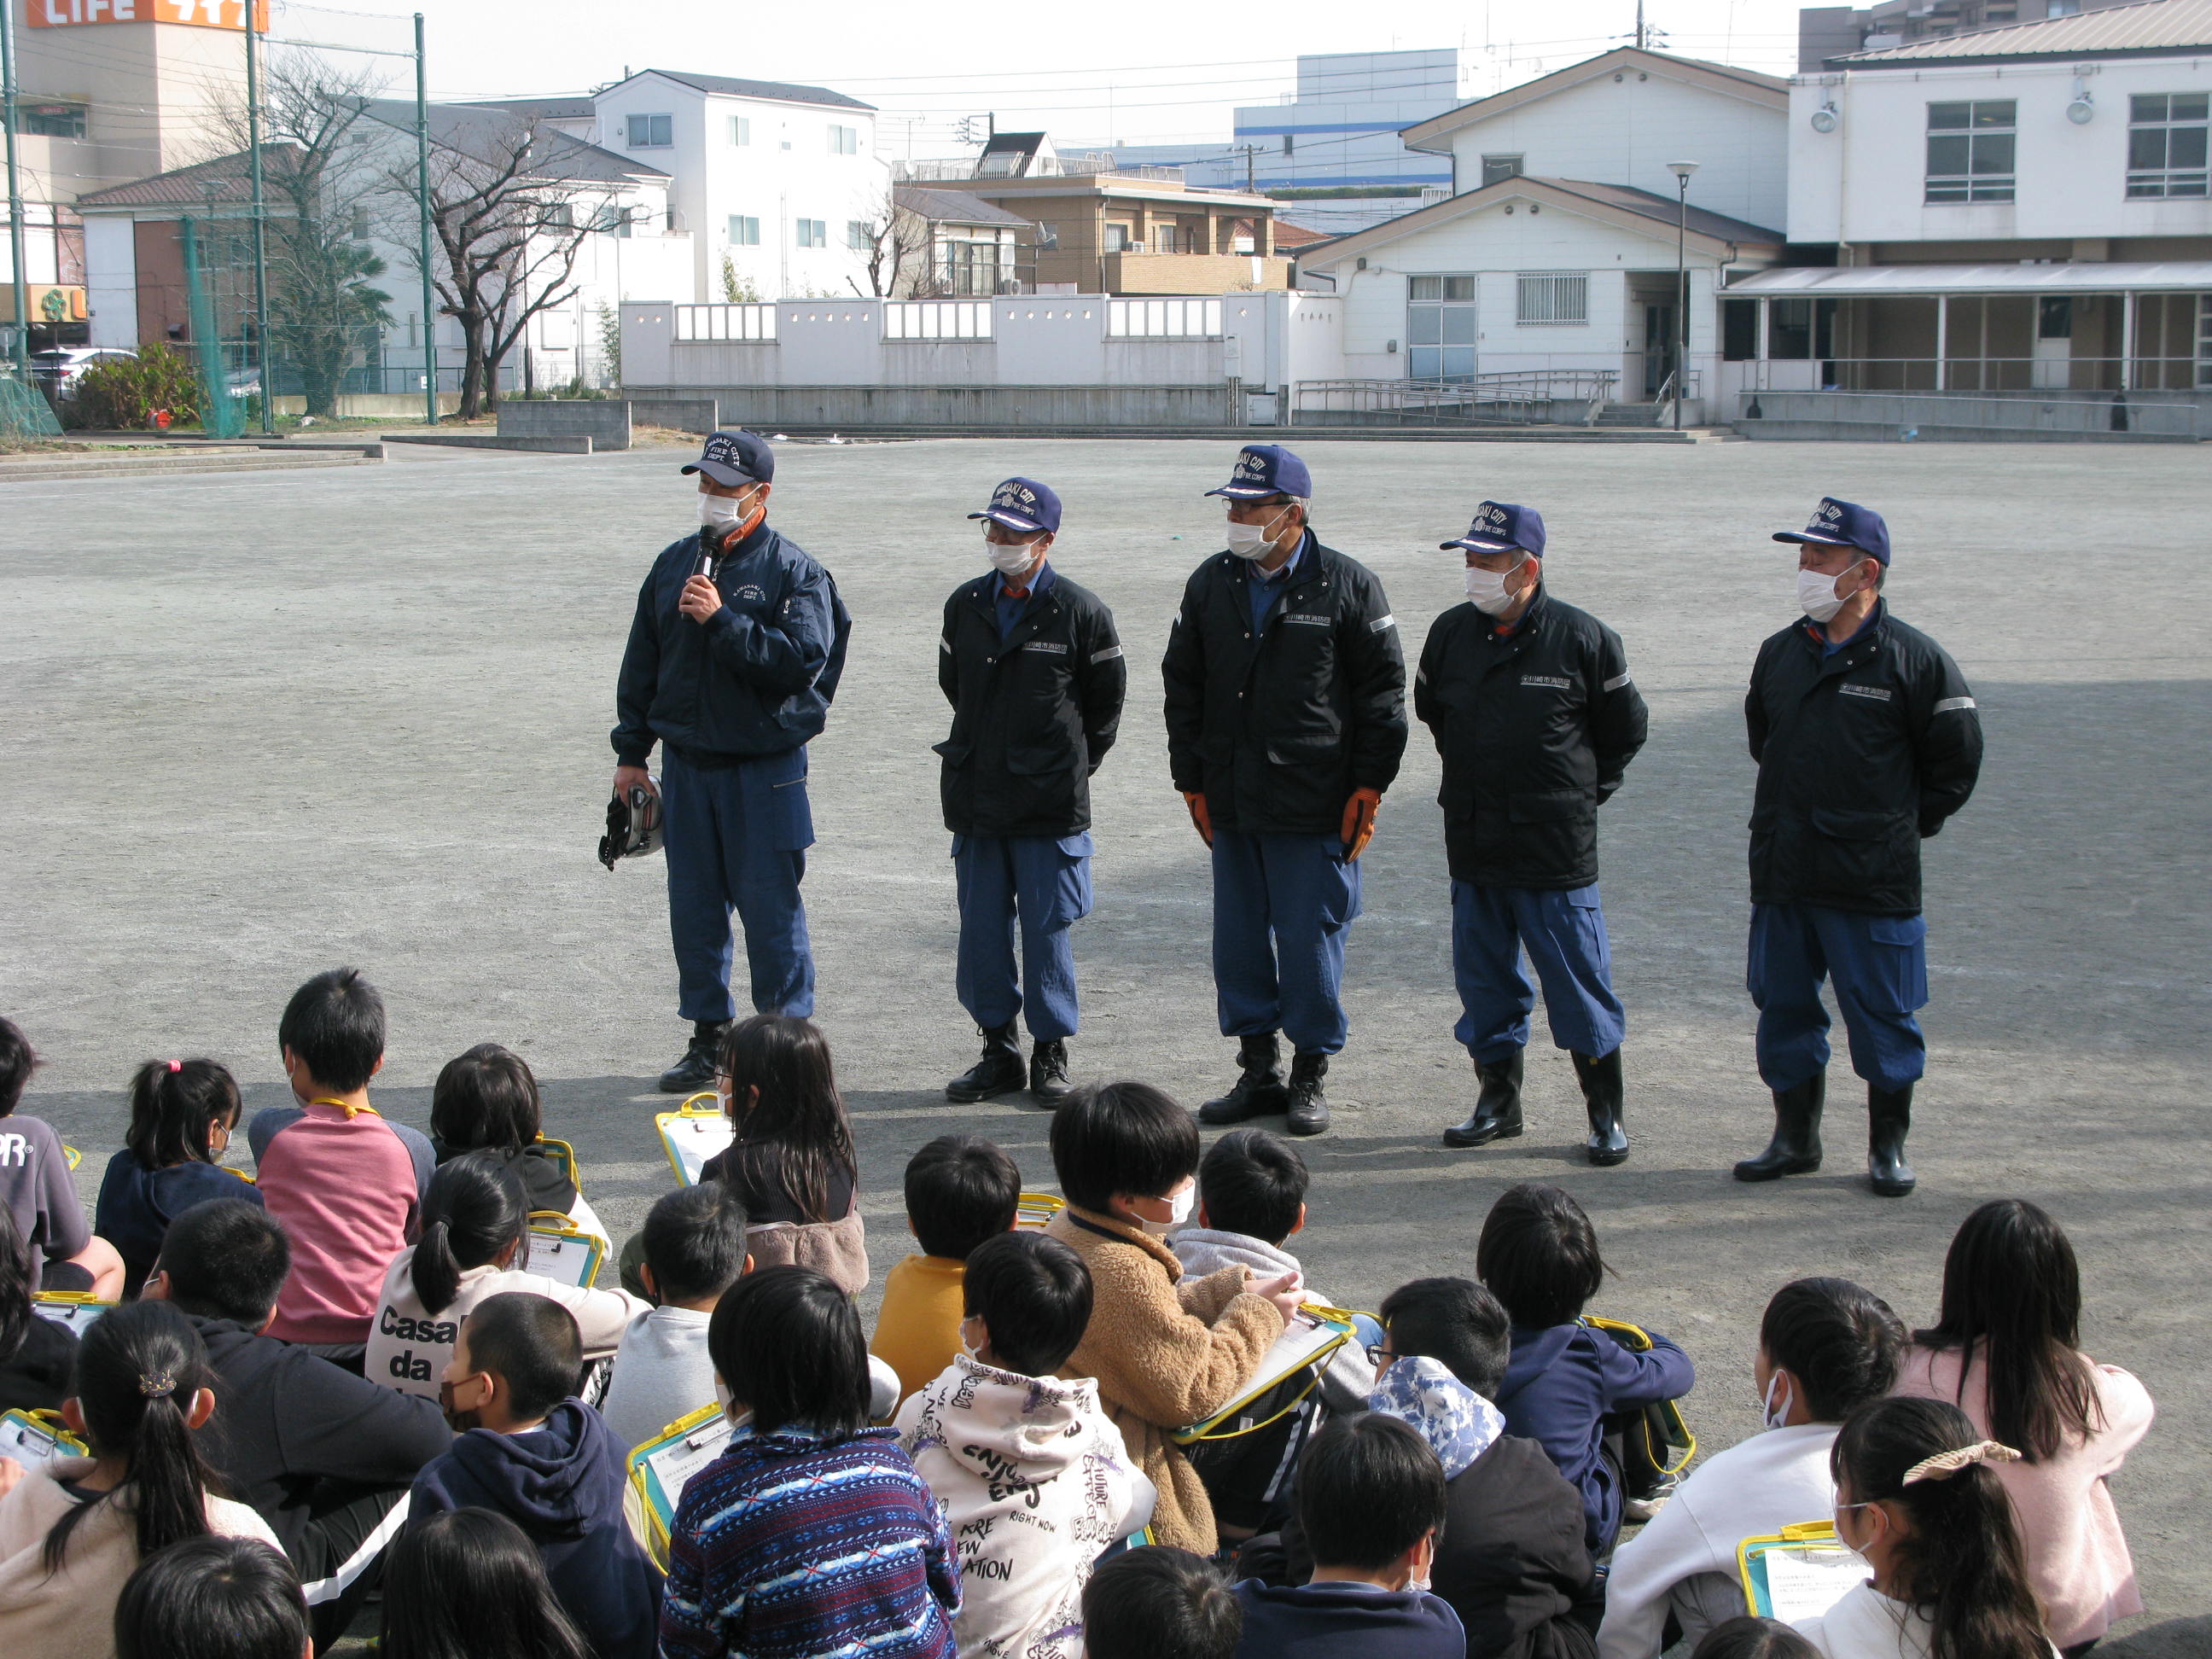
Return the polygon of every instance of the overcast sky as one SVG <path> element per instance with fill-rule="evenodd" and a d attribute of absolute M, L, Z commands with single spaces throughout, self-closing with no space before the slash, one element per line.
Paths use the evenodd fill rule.
<path fill-rule="evenodd" d="M 1635 0 L 1401 0 L 1370 9 L 1328 0 L 1276 0 L 1274 4 L 1204 9 L 1182 0 L 940 9 L 873 0 L 775 6 L 716 0 L 345 0 L 343 11 L 278 0 L 270 30 L 278 37 L 404 47 L 413 11 L 426 15 L 432 96 L 508 96 L 582 91 L 651 65 L 826 86 L 875 104 L 890 116 L 911 116 L 913 155 L 959 154 L 952 132 L 959 116 L 994 112 L 1003 130 L 1046 125 L 1060 145 L 1226 141 L 1234 105 L 1273 102 L 1292 88 L 1297 54 L 1458 46 L 1473 70 L 1471 94 L 1487 93 L 1558 69 L 1624 41 L 1635 27 Z M 1779 0 L 1648 0 L 1650 21 L 1670 33 L 1669 50 L 1784 74 L 1794 68 L 1797 5 Z M 885 146 L 903 151 L 902 124 L 884 130 Z"/>

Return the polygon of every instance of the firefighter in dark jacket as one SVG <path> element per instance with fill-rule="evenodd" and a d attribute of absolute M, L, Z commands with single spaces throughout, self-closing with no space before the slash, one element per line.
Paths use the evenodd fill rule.
<path fill-rule="evenodd" d="M 1431 729 L 1443 761 L 1441 788 L 1453 905 L 1453 967 L 1462 1012 L 1454 1035 L 1470 1051 L 1480 1090 L 1473 1114 L 1443 1135 L 1446 1146 L 1468 1148 L 1522 1134 L 1523 1060 L 1534 995 L 1518 963 L 1524 947 L 1541 983 L 1553 1041 L 1569 1053 L 1587 1105 L 1589 1161 L 1601 1166 L 1624 1162 L 1623 1010 L 1610 981 L 1608 941 L 1597 887 L 1596 810 L 1620 788 L 1626 767 L 1646 740 L 1647 710 L 1628 671 L 1620 635 L 1590 616 L 1552 597 L 1541 580 L 1546 529 L 1534 507 L 1483 501 L 1467 535 L 1441 545 L 1465 552 L 1467 604 L 1444 613 L 1428 634 L 1414 686 L 1414 712 Z"/>
<path fill-rule="evenodd" d="M 1055 1105 L 1070 1092 L 1066 1040 L 1078 1030 L 1078 1000 L 1070 927 L 1091 909 L 1089 781 L 1114 743 L 1124 698 L 1126 672 L 1110 611 L 1091 592 L 1056 573 L 1048 558 L 1061 520 L 1061 502 L 1043 483 L 1016 477 L 1000 484 L 980 519 L 993 573 L 958 587 L 946 602 L 939 659 L 939 682 L 954 712 L 950 738 L 939 745 L 944 822 L 951 833 L 960 921 L 956 993 L 985 1038 L 979 1063 L 946 1085 L 947 1098 L 969 1103 L 1027 1089 L 1040 1103 Z M 1025 1068 L 1016 1034 L 1017 1015 L 1025 1019 L 1034 1046 Z"/>
<path fill-rule="evenodd" d="M 1358 859 L 1371 837 L 1382 795 L 1396 776 L 1407 739 L 1403 654 L 1382 586 L 1368 569 L 1321 544 L 1309 527 L 1310 477 L 1300 459 L 1278 446 L 1243 448 L 1229 483 L 1207 494 L 1228 499 L 1227 551 L 1207 559 L 1189 578 L 1163 664 L 1171 778 L 1212 854 L 1214 894 L 1212 953 L 1220 1030 L 1240 1040 L 1240 1079 L 1229 1093 L 1202 1106 L 1200 1121 L 1223 1124 L 1281 1110 L 1292 1133 L 1320 1133 L 1329 1123 L 1322 1079 L 1348 1029 L 1340 995 L 1346 930 L 1361 908 Z M 1285 1084 L 1277 1034 L 1289 1036 L 1294 1055 Z"/>
<path fill-rule="evenodd" d="M 1914 1013 L 1928 1001 L 1919 845 L 1966 802 L 1977 781 L 1984 744 L 1975 700 L 1955 663 L 1932 639 L 1891 617 L 1881 595 L 1892 554 L 1883 519 L 1865 507 L 1824 498 L 1804 532 L 1778 532 L 1774 540 L 1799 544 L 1798 598 L 1806 617 L 1764 641 L 1745 701 L 1750 751 L 1759 769 L 1749 846 L 1753 909 L 1747 982 L 1758 1012 L 1757 1055 L 1761 1076 L 1775 1097 L 1775 1131 L 1766 1152 L 1735 1166 L 1738 1179 L 1758 1182 L 1818 1169 L 1829 1020 L 1819 996 L 1822 978 L 1830 978 L 1846 1026 L 1853 1068 L 1869 1085 L 1869 1181 L 1877 1194 L 1902 1196 L 1916 1183 L 1904 1154 L 1914 1085 L 1924 1071 L 1924 1041 Z"/>
<path fill-rule="evenodd" d="M 799 888 L 813 833 L 807 793 L 807 742 L 823 731 L 843 663 L 850 620 L 827 570 L 764 522 L 775 461 L 768 442 L 748 432 L 714 432 L 684 474 L 697 474 L 701 529 L 662 550 L 641 586 L 617 684 L 616 795 L 653 784 L 646 766 L 656 740 L 665 748 L 661 793 L 672 937 L 679 971 L 681 1016 L 694 1025 L 685 1052 L 659 1081 L 663 1091 L 687 1093 L 712 1086 L 720 1034 L 736 1012 L 730 988 L 732 910 L 743 922 L 753 1010 L 805 1017 L 814 1008 L 814 967 Z"/>

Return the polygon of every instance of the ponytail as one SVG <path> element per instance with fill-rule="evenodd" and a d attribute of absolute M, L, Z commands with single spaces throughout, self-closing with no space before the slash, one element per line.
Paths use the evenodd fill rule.
<path fill-rule="evenodd" d="M 427 1314 L 441 1313 L 457 1299 L 463 1272 L 493 1262 L 508 1245 L 526 1236 L 529 1211 L 526 1194 L 518 1172 L 495 1152 L 478 1152 L 450 1160 L 436 1169 L 422 1204 L 423 1224 L 411 1259 L 410 1275 L 414 1291 Z"/>
<path fill-rule="evenodd" d="M 1893 1547 L 1895 1594 L 1932 1620 L 1931 1659 L 2049 1659 L 2050 1647 L 2029 1579 L 2008 1495 L 1984 1458 L 2009 1454 L 2009 1449 L 1982 1442 L 1964 1412 L 1946 1401 L 1893 1396 L 1863 1406 L 1846 1421 L 1831 1451 L 1832 1474 L 1856 1503 L 1889 1503 L 1908 1523 Z"/>
<path fill-rule="evenodd" d="M 131 1087 L 131 1120 L 125 1143 L 141 1169 L 150 1171 L 193 1162 L 210 1163 L 209 1143 L 214 1124 L 235 1125 L 242 1107 L 238 1085 L 227 1067 L 210 1059 L 149 1060 L 135 1073 Z"/>
<path fill-rule="evenodd" d="M 41 1555 L 49 1576 L 60 1569 L 73 1531 L 98 1504 L 120 1502 L 127 1492 L 141 1561 L 173 1544 L 210 1534 L 206 1510 L 208 1493 L 219 1484 L 200 1454 L 187 1416 L 197 1395 L 213 1385 L 204 1346 L 185 1316 L 165 1302 L 138 1302 L 113 1308 L 86 1332 L 77 1349 L 72 1387 L 95 1455 L 124 1460 L 124 1478 L 112 1492 L 70 1508 L 47 1534 Z"/>

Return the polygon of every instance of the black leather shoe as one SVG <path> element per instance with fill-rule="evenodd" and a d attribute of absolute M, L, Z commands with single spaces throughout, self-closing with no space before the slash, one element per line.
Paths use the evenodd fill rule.
<path fill-rule="evenodd" d="M 1228 1124 L 1285 1111 L 1289 1104 L 1276 1033 L 1243 1036 L 1240 1040 L 1239 1061 L 1242 1074 L 1227 1095 L 1204 1103 L 1197 1113 L 1198 1121 L 1207 1125 Z"/>
<path fill-rule="evenodd" d="M 1066 1045 L 1064 1040 L 1056 1039 L 1035 1042 L 1028 1069 L 1028 1085 L 1030 1094 L 1041 1103 L 1056 1107 L 1074 1091 L 1068 1079 Z"/>
<path fill-rule="evenodd" d="M 727 1023 L 718 1021 L 695 1021 L 695 1031 L 682 1057 L 659 1078 L 659 1091 L 674 1094 L 693 1094 L 713 1087 L 718 1073 L 720 1044 Z"/>
<path fill-rule="evenodd" d="M 1789 1175 L 1818 1171 L 1823 1154 L 1818 1133 L 1825 1093 L 1825 1073 L 1816 1073 L 1812 1078 L 1790 1090 L 1774 1092 L 1775 1128 L 1768 1148 L 1757 1157 L 1737 1163 L 1733 1169 L 1735 1179 L 1747 1182 L 1767 1182 Z"/>
<path fill-rule="evenodd" d="M 1913 1085 L 1909 1084 L 1898 1091 L 1885 1091 L 1869 1085 L 1869 1174 L 1871 1188 L 1878 1196 L 1898 1197 L 1911 1193 L 1917 1183 L 1916 1175 L 1905 1158 L 1904 1143 L 1909 1128 Z"/>
<path fill-rule="evenodd" d="M 1312 1135 L 1324 1133 L 1329 1127 L 1330 1113 L 1322 1084 L 1328 1068 L 1328 1057 L 1324 1054 L 1294 1054 L 1289 1082 L 1286 1113 L 1288 1132 L 1294 1135 Z"/>
<path fill-rule="evenodd" d="M 1464 1122 L 1443 1132 L 1443 1144 L 1456 1148 L 1476 1147 L 1497 1139 L 1519 1137 L 1523 1132 L 1521 1097 L 1525 1052 L 1517 1048 L 1505 1060 L 1486 1065 L 1476 1060 L 1474 1069 L 1480 1090 L 1474 1109 Z"/>
<path fill-rule="evenodd" d="M 1022 1091 L 1029 1085 L 1029 1070 L 1023 1060 L 1013 1022 L 994 1029 L 981 1028 L 985 1042 L 978 1063 L 945 1085 L 945 1097 L 953 1103 L 971 1103 Z"/>
<path fill-rule="evenodd" d="M 1571 1057 L 1585 1099 L 1590 1132 L 1586 1141 L 1586 1153 L 1590 1164 L 1608 1168 L 1625 1162 L 1629 1156 L 1629 1142 L 1623 1126 L 1625 1085 L 1620 1048 L 1596 1060 L 1575 1052 Z"/>

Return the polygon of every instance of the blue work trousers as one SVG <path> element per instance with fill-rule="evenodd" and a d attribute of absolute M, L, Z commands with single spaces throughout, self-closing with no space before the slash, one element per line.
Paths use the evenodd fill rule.
<path fill-rule="evenodd" d="M 1812 905 L 1754 903 L 1748 941 L 1746 986 L 1759 1012 L 1755 1052 L 1760 1075 L 1771 1090 L 1783 1092 L 1808 1080 L 1828 1064 L 1830 1021 L 1819 994 L 1823 979 L 1830 979 L 1845 1024 L 1853 1069 L 1863 1079 L 1886 1091 L 1901 1090 L 1924 1074 L 1925 1041 L 1914 1012 L 1928 1002 L 1924 917 L 1868 915 Z"/>
<path fill-rule="evenodd" d="M 806 787 L 807 753 L 802 746 L 785 754 L 715 768 L 691 766 L 672 750 L 665 753 L 661 781 L 672 935 L 679 972 L 681 1018 L 690 1021 L 729 1020 L 737 1013 L 729 983 L 733 953 L 732 911 L 743 924 L 753 1010 L 806 1018 L 814 1009 L 814 969 L 800 887 L 813 835 Z"/>
<path fill-rule="evenodd" d="M 952 843 L 960 924 L 955 985 L 960 1003 L 981 1028 L 995 1030 L 1024 1015 L 1030 1033 L 1038 1042 L 1064 1039 L 1078 1030 L 1078 998 L 1070 928 L 1092 908 L 1089 834 L 1061 837 L 954 836 Z M 1015 937 L 1018 922 L 1020 934 L 1018 967 Z"/>
<path fill-rule="evenodd" d="M 1463 1012 L 1454 1034 L 1480 1065 L 1505 1060 L 1528 1042 L 1535 994 L 1519 965 L 1520 953 L 1525 949 L 1541 986 L 1550 1032 L 1557 1047 L 1596 1060 L 1618 1048 L 1625 1034 L 1625 1013 L 1610 982 L 1609 943 L 1596 886 L 1547 890 L 1454 882 L 1452 885 L 1454 975 Z"/>
<path fill-rule="evenodd" d="M 1344 858 L 1345 845 L 1335 835 L 1248 834 L 1216 829 L 1212 850 L 1214 895 L 1212 951 L 1220 1029 L 1226 1036 L 1283 1032 L 1297 1054 L 1334 1054 L 1344 1047 L 1348 1024 L 1340 998 L 1347 930 L 1361 911 L 1359 865 Z"/>

